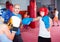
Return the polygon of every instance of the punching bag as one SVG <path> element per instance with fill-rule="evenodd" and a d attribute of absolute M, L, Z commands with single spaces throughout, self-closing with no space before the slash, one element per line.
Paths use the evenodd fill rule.
<path fill-rule="evenodd" d="M 32 18 L 36 18 L 36 0 L 30 0 L 30 8 L 29 6 L 30 10 L 30 17 Z M 31 28 L 35 28 L 36 26 L 36 22 L 31 22 L 30 25 Z"/>

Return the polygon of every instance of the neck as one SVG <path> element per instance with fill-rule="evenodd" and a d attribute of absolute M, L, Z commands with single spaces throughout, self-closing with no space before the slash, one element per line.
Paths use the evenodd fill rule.
<path fill-rule="evenodd" d="M 19 15 L 17 13 L 13 12 L 15 15 Z"/>

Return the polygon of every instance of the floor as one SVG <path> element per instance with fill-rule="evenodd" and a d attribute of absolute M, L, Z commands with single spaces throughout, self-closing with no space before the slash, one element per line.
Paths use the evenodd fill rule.
<path fill-rule="evenodd" d="M 38 32 L 39 30 L 38 25 L 37 27 L 33 29 L 29 27 L 30 28 L 21 29 L 21 31 L 23 42 L 38 42 Z M 55 26 L 51 28 L 51 42 L 60 42 L 60 26 L 57 26 L 56 22 L 55 25 Z M 60 20 L 59 23 L 60 25 Z"/>

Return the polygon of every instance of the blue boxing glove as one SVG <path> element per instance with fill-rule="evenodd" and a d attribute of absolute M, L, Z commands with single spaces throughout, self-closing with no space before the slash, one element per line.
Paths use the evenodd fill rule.
<path fill-rule="evenodd" d="M 25 25 L 29 25 L 33 20 L 33 18 L 25 18 L 22 20 L 22 24 Z"/>
<path fill-rule="evenodd" d="M 44 16 L 43 18 L 42 16 L 42 19 L 44 23 L 46 28 L 49 28 L 50 26 L 49 17 L 48 16 Z"/>

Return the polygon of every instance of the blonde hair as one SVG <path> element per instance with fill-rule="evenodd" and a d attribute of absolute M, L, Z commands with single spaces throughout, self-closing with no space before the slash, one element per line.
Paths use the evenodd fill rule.
<path fill-rule="evenodd" d="M 20 6 L 19 4 L 14 4 L 13 7 L 17 6 L 21 7 Z"/>

